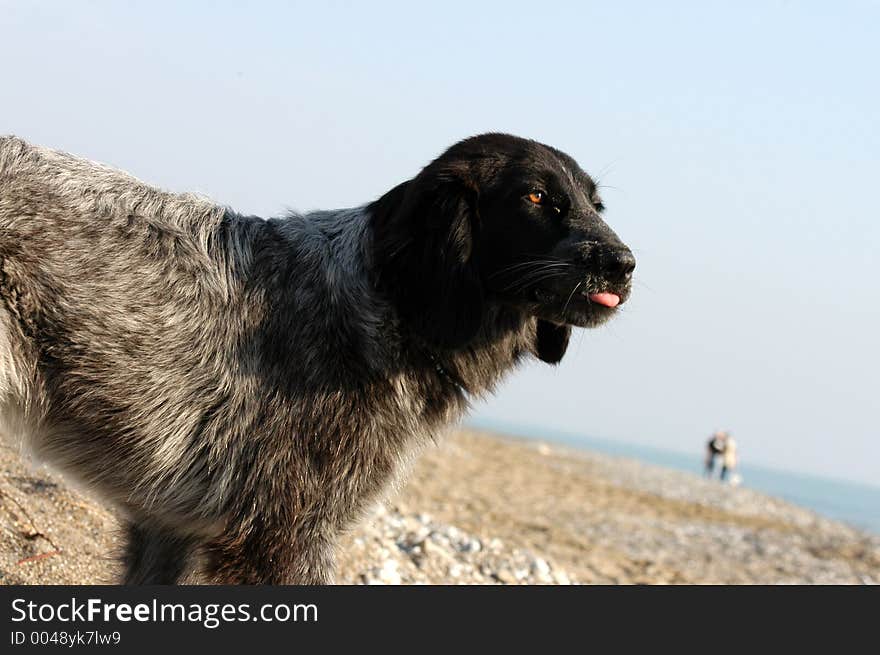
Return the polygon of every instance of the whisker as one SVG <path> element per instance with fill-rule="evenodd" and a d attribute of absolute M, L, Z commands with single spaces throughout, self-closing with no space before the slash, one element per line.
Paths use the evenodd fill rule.
<path fill-rule="evenodd" d="M 619 162 L 619 158 L 615 158 L 607 164 L 600 170 L 598 174 L 594 176 L 594 177 L 598 186 L 598 180 L 604 178 L 614 167 Z"/>
<path fill-rule="evenodd" d="M 538 272 L 530 276 L 516 280 L 507 285 L 507 289 L 523 289 L 549 279 L 560 276 L 560 273 L 555 271 L 548 271 L 546 272 Z"/>
<path fill-rule="evenodd" d="M 558 272 L 546 272 L 542 274 L 537 274 L 531 277 L 517 280 L 506 286 L 503 290 L 523 290 L 528 287 L 543 281 L 557 276 Z"/>
<path fill-rule="evenodd" d="M 582 281 L 577 283 L 577 284 L 572 291 L 567 300 L 564 306 L 562 311 L 562 315 L 564 315 L 570 302 L 578 288 L 584 283 Z"/>
<path fill-rule="evenodd" d="M 537 268 L 542 267 L 548 268 L 553 267 L 563 268 L 572 266 L 570 263 L 556 260 L 538 260 L 534 261 L 522 262 L 501 269 L 491 274 L 489 277 L 493 277 L 525 268 L 533 267 Z"/>
<path fill-rule="evenodd" d="M 526 280 L 532 277 L 545 274 L 562 274 L 567 269 L 553 266 L 544 266 L 523 272 L 517 273 L 518 280 L 526 279 Z"/>

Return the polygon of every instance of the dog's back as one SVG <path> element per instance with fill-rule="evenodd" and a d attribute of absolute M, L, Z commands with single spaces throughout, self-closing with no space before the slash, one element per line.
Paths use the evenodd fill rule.
<path fill-rule="evenodd" d="M 224 210 L 202 198 L 159 191 L 120 171 L 54 151 L 34 147 L 12 136 L 0 138 L 0 417 L 7 432 L 24 439 L 26 446 L 122 505 L 142 506 L 170 500 L 155 497 L 163 482 L 155 476 L 180 474 L 178 468 L 161 464 L 184 458 L 187 443 L 212 396 L 204 377 L 206 353 L 192 344 L 224 343 L 235 335 L 214 330 L 236 291 L 225 260 L 214 256 Z M 180 415 L 175 397 L 188 391 L 195 404 Z M 213 371 L 223 380 L 220 362 Z M 138 480 L 144 488 L 132 488 L 132 480 Z"/>

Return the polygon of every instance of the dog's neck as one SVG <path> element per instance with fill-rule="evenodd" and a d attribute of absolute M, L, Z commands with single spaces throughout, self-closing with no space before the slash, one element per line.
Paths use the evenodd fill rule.
<path fill-rule="evenodd" d="M 469 344 L 452 350 L 429 350 L 433 364 L 438 373 L 452 380 L 470 395 L 480 396 L 492 391 L 505 374 L 509 373 L 530 349 L 535 333 L 535 320 L 517 311 L 500 306 L 489 308 L 480 331 Z"/>
<path fill-rule="evenodd" d="M 335 353 L 328 361 L 339 360 L 339 350 L 351 353 L 344 366 L 356 366 L 377 376 L 390 376 L 407 369 L 415 377 L 466 396 L 480 396 L 490 392 L 529 350 L 534 340 L 535 320 L 517 311 L 499 306 L 490 307 L 480 331 L 470 343 L 452 350 L 441 349 L 423 341 L 402 322 L 391 301 L 377 286 L 371 244 L 369 217 L 365 207 L 313 212 L 270 221 L 266 226 L 284 237 L 289 249 L 285 259 L 276 259 L 274 266 L 288 269 L 275 277 L 296 280 L 296 295 L 311 292 L 322 308 L 319 324 L 314 326 L 312 337 Z M 302 315 L 294 306 L 291 316 Z"/>

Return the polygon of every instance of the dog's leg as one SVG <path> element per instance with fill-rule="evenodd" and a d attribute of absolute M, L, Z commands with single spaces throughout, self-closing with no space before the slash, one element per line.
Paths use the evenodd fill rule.
<path fill-rule="evenodd" d="M 205 574 L 213 584 L 286 584 L 317 585 L 332 584 L 335 566 L 332 544 L 319 530 L 301 529 L 265 529 L 244 531 L 238 535 L 227 535 L 212 542 L 206 549 L 207 561 Z"/>
<path fill-rule="evenodd" d="M 175 584 L 186 570 L 194 544 L 191 539 L 179 536 L 165 530 L 144 524 L 131 523 L 127 528 L 127 542 L 123 560 L 125 570 L 123 581 L 126 585 Z"/>

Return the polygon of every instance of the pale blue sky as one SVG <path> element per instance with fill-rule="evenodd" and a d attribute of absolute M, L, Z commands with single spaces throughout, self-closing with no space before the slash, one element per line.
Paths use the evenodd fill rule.
<path fill-rule="evenodd" d="M 880 483 L 880 448 L 877 409 L 880 315 L 876 262 L 880 237 L 877 193 L 880 158 L 879 9 L 878 2 L 491 3 L 445 1 L 431 8 L 410 3 L 340 3 L 0 2 L 0 131 L 117 165 L 167 189 L 200 191 L 242 211 L 274 216 L 289 207 L 302 210 L 362 204 L 410 176 L 451 143 L 470 134 L 499 129 L 544 141 L 568 152 L 603 183 L 608 220 L 639 257 L 635 294 L 619 318 L 606 328 L 579 334 L 558 370 L 534 363 L 521 370 L 477 414 L 481 419 L 540 426 L 697 453 L 710 430 L 725 426 L 737 435 L 743 461 L 863 481 Z"/>

